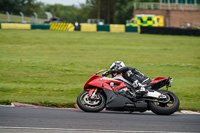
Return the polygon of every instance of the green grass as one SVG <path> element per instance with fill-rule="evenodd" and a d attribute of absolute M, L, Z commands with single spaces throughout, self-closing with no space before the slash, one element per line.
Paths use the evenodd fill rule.
<path fill-rule="evenodd" d="M 10 104 L 10 102 L 18 102 L 31 103 L 39 105 L 62 107 L 72 107 L 76 102 L 76 98 L 81 91 L 82 93 L 84 84 L 92 74 L 101 69 L 108 69 L 110 65 L 113 61 L 120 60 L 124 61 L 127 66 L 136 68 L 152 79 L 159 76 L 169 77 L 170 76 L 174 78 L 174 81 L 170 90 L 178 96 L 181 102 L 180 109 L 200 110 L 200 87 L 199 83 L 200 79 L 200 37 L 180 36 L 144 35 L 132 33 L 113 33 L 91 32 L 71 32 L 53 31 L 31 30 L 0 30 L 0 104 Z"/>
<path fill-rule="evenodd" d="M 11 15 L 10 13 L 10 21 L 13 22 L 22 22 L 22 19 L 19 13 L 19 15 Z M 7 22 L 8 20 L 8 19 L 6 14 L 1 14 L 0 12 L 0 22 Z M 28 22 L 26 23 L 30 23 L 34 20 L 31 20 L 31 16 L 29 17 L 24 17 L 24 21 Z M 37 22 L 40 23 L 45 23 L 43 22 L 48 20 L 46 19 L 39 19 L 38 17 Z"/>

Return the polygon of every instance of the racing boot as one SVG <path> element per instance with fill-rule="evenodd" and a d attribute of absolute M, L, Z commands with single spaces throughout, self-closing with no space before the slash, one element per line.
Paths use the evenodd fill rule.
<path fill-rule="evenodd" d="M 133 86 L 136 90 L 135 94 L 141 96 L 145 94 L 146 93 L 146 89 L 145 89 L 144 85 L 140 84 L 137 79 L 135 82 L 134 80 Z"/>
<path fill-rule="evenodd" d="M 136 96 L 137 94 L 144 95 L 146 92 L 146 88 L 145 90 L 144 86 L 139 86 L 137 90 L 136 91 Z"/>

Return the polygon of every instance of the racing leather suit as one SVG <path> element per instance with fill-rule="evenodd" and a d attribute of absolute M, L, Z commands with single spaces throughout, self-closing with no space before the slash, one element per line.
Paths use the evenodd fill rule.
<path fill-rule="evenodd" d="M 122 73 L 124 78 L 126 79 L 132 83 L 137 80 L 138 80 L 138 82 L 144 85 L 149 83 L 150 82 L 152 81 L 142 73 L 136 69 L 135 68 L 127 67 L 123 67 L 119 69 L 114 71 L 114 72 L 118 74 Z"/>

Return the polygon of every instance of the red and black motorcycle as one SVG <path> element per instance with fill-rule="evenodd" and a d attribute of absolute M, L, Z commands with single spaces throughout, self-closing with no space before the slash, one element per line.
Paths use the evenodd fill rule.
<path fill-rule="evenodd" d="M 84 111 L 89 112 L 97 112 L 101 111 L 105 108 L 106 110 L 119 111 L 127 111 L 131 112 L 136 111 L 144 112 L 150 110 L 156 114 L 161 115 L 168 115 L 172 114 L 178 110 L 179 106 L 179 100 L 177 96 L 173 93 L 168 90 L 169 87 L 171 87 L 170 82 L 172 82 L 172 78 L 160 77 L 153 79 L 151 82 L 144 86 L 146 89 L 146 93 L 142 95 L 135 93 L 136 91 L 130 82 L 121 76 L 116 76 L 111 78 L 107 77 L 109 73 L 109 71 L 104 72 L 106 70 L 101 70 L 92 76 L 86 83 L 84 87 L 84 91 L 77 97 L 77 103 L 80 108 Z M 166 86 L 167 90 L 163 90 L 157 90 L 165 86 Z M 99 76 L 102 71 L 104 74 Z"/>

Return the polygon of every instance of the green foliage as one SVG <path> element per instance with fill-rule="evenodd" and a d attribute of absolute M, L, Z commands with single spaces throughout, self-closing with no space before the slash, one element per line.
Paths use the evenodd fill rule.
<path fill-rule="evenodd" d="M 85 4 L 81 4 L 79 9 L 78 7 L 73 6 L 65 6 L 60 4 L 50 5 L 45 5 L 45 4 L 41 2 L 37 2 L 36 0 L 1 0 L 0 3 L 0 12 L 4 13 L 7 11 L 11 13 L 18 14 L 22 12 L 26 15 L 33 15 L 33 12 L 39 13 L 39 17 L 45 18 L 45 11 L 50 11 L 53 15 L 55 17 L 61 18 L 61 20 L 65 22 L 69 22 L 73 23 L 77 21 L 80 22 L 86 22 L 88 18 L 89 19 L 104 19 L 106 23 L 110 24 L 114 23 L 119 24 L 125 24 L 126 20 L 130 20 L 133 16 L 133 3 L 136 2 L 161 2 L 158 0 L 122 0 L 87 0 Z M 200 0 L 197 0 L 198 4 Z"/>
<path fill-rule="evenodd" d="M 73 23 L 77 21 L 80 22 L 86 22 L 87 20 L 87 6 L 86 8 L 83 4 L 82 6 L 81 4 L 82 8 L 77 8 L 74 6 L 65 6 L 60 4 L 57 4 L 53 5 L 47 5 L 45 6 L 45 10 L 52 13 L 54 17 L 62 18 L 60 19 L 65 22 L 69 22 Z"/>
<path fill-rule="evenodd" d="M 114 16 L 115 8 L 116 0 L 87 0 L 86 5 L 87 5 L 91 8 L 89 14 L 88 13 L 89 17 L 89 18 L 96 19 L 104 19 L 106 23 L 114 23 L 113 16 Z"/>
<path fill-rule="evenodd" d="M 17 15 L 10 15 L 12 23 L 13 22 L 21 22 L 21 16 Z M 5 14 L 1 14 L 0 12 L 0 19 L 2 22 L 6 22 L 7 20 L 7 15 Z M 31 18 L 29 17 L 24 17 L 24 19 L 27 23 L 31 23 Z M 46 21 L 46 19 L 37 19 L 37 22 L 41 23 L 45 23 L 43 22 Z"/>
<path fill-rule="evenodd" d="M 13 12 L 19 12 L 21 7 L 22 7 L 22 3 L 23 4 L 21 0 L 1 0 L 0 3 L 0 11 L 4 12 L 8 11 Z"/>
<path fill-rule="evenodd" d="M 131 20 L 129 19 L 133 18 L 133 0 L 128 0 L 120 1 L 120 0 L 116 3 L 116 7 L 114 16 L 113 20 L 114 18 L 114 23 L 121 24 L 125 24 L 126 22 L 126 20 Z"/>
<path fill-rule="evenodd" d="M 60 4 L 50 5 L 45 5 L 45 4 L 41 2 L 37 2 L 36 0 L 1 0 L 0 3 L 0 12 L 4 13 L 5 15 L 5 12 L 9 12 L 11 14 L 15 14 L 19 15 L 19 12 L 23 12 L 25 16 L 26 15 L 29 16 L 33 16 L 33 12 L 35 12 L 37 13 L 39 18 L 46 18 L 45 12 L 48 11 L 52 13 L 54 18 L 55 17 L 61 18 L 62 21 L 66 22 L 70 22 L 72 23 L 77 21 L 80 22 L 86 22 L 88 18 L 88 12 L 89 8 L 83 4 L 79 5 L 82 7 L 80 8 L 78 8 L 74 6 L 65 6 Z"/>
<path fill-rule="evenodd" d="M 87 0 L 85 4 L 80 4 L 80 8 L 73 6 L 75 5 L 69 6 L 65 6 L 60 4 L 50 5 L 45 5 L 45 4 L 41 2 L 37 2 L 36 0 L 1 0 L 0 3 L 0 12 L 4 13 L 7 11 L 12 14 L 18 14 L 19 16 L 19 12 L 23 12 L 24 14 L 29 16 L 33 16 L 33 12 L 35 12 L 38 14 L 39 18 L 46 18 L 45 13 L 47 11 L 51 12 L 53 15 L 53 17 L 57 17 L 61 19 L 62 21 L 67 22 L 73 23 L 77 21 L 78 22 L 87 22 L 87 19 L 104 19 L 106 23 L 110 24 L 111 23 L 121 24 L 125 24 L 126 20 L 130 20 L 133 16 L 133 2 L 146 2 L 148 1 L 134 0 Z M 147 2 L 159 2 L 159 0 L 150 0 Z"/>
<path fill-rule="evenodd" d="M 7 10 L 10 13 L 15 14 L 19 14 L 19 12 L 23 12 L 26 15 L 33 15 L 33 12 L 40 12 L 41 10 L 41 6 L 42 8 L 43 3 L 39 2 L 36 2 L 36 0 L 1 0 L 0 3 L 0 12 L 5 13 Z"/>
<path fill-rule="evenodd" d="M 123 33 L 81 32 L 46 31 L 39 30 L 0 30 L 0 82 L 0 104 L 7 104 L 11 102 L 18 102 L 31 103 L 39 105 L 63 107 L 72 107 L 76 102 L 76 98 L 79 93 L 83 91 L 83 86 L 90 76 L 101 69 L 108 69 L 111 63 L 117 60 L 123 60 L 127 66 L 136 68 L 152 79 L 161 76 L 174 78 L 174 81 L 170 90 L 178 96 L 181 102 L 180 109 L 200 110 L 199 104 L 200 100 L 199 86 L 200 74 L 200 44 L 199 46 L 200 38 L 196 37 L 180 36 L 146 35 L 131 33 Z"/>
<path fill-rule="evenodd" d="M 159 2 L 159 0 L 147 0 L 149 1 L 143 0 L 87 0 L 86 5 L 90 6 L 91 7 L 89 15 L 89 18 L 100 19 L 104 19 L 106 23 L 111 24 L 115 23 L 116 24 L 125 24 L 126 22 L 126 20 L 130 20 L 133 16 L 133 3 L 136 2 Z"/>
<path fill-rule="evenodd" d="M 45 4 L 41 2 L 37 2 L 36 0 L 0 0 L 0 12 L 4 14 L 7 10 L 10 14 L 18 14 L 19 16 L 19 12 L 23 12 L 24 14 L 29 16 L 33 16 L 33 12 L 35 12 L 38 14 L 39 18 L 46 18 L 45 11 L 50 11 L 53 15 L 53 17 L 57 17 L 61 19 L 61 20 L 65 22 L 69 22 L 73 23 L 77 21 L 78 22 L 87 22 L 87 19 L 104 19 L 106 24 L 125 24 L 126 20 L 130 20 L 133 16 L 133 3 L 136 2 L 160 2 L 160 0 L 87 0 L 85 4 L 80 4 L 80 8 L 73 5 L 71 6 L 65 6 L 60 4 L 50 5 L 45 5 Z M 200 0 L 197 0 L 197 3 L 200 4 Z"/>

